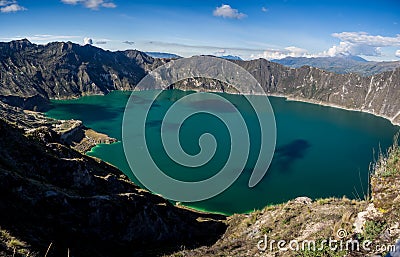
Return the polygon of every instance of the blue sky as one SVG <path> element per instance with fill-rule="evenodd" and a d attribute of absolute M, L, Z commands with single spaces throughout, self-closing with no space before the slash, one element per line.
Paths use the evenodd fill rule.
<path fill-rule="evenodd" d="M 83 44 L 85 38 L 90 38 L 94 45 L 109 50 L 139 49 L 145 51 L 155 51 L 170 52 L 185 56 L 199 54 L 230 55 L 238 55 L 245 59 L 260 58 L 273 59 L 288 56 L 333 56 L 343 54 L 359 55 L 370 60 L 400 60 L 400 1 L 396 0 L 366 1 L 338 0 L 334 1 L 288 0 L 247 0 L 217 0 L 188 1 L 168 0 L 126 0 L 0 0 L 0 41 L 7 41 L 20 38 L 27 38 L 33 42 L 43 44 L 53 41 L 70 41 Z"/>

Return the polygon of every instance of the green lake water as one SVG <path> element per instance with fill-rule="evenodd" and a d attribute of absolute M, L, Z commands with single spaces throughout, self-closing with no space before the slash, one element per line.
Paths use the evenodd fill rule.
<path fill-rule="evenodd" d="M 299 196 L 306 196 L 314 198 L 346 196 L 350 198 L 357 198 L 367 194 L 369 167 L 381 148 L 383 152 L 392 144 L 393 136 L 400 129 L 386 120 L 366 113 L 348 111 L 306 103 L 287 101 L 283 98 L 269 97 L 275 115 L 277 131 L 277 141 L 275 154 L 268 172 L 261 182 L 254 188 L 247 187 L 251 172 L 257 157 L 257 144 L 258 134 L 251 135 L 251 139 L 255 146 L 250 146 L 250 156 L 244 170 L 236 182 L 228 189 L 216 197 L 203 201 L 185 204 L 196 209 L 228 214 L 247 212 L 270 204 L 281 203 Z M 212 160 L 202 168 L 191 169 L 178 165 L 167 157 L 160 143 L 160 129 L 162 117 L 171 105 L 178 99 L 194 92 L 185 92 L 177 90 L 170 90 L 164 92 L 154 105 L 147 121 L 149 142 L 152 152 L 158 161 L 157 165 L 164 168 L 167 174 L 173 177 L 189 181 L 194 181 L 211 176 L 222 167 L 229 154 L 229 134 L 221 121 L 207 115 L 199 114 L 184 123 L 179 136 L 182 147 L 188 154 L 196 154 L 199 150 L 198 139 L 204 132 L 213 134 L 219 145 Z M 126 104 L 131 93 L 115 91 L 105 96 L 88 96 L 73 100 L 52 101 L 53 108 L 47 112 L 48 116 L 59 119 L 78 119 L 83 121 L 85 125 L 119 140 L 119 142 L 109 145 L 98 145 L 86 154 L 95 156 L 118 167 L 136 183 L 140 184 L 131 172 L 123 151 L 122 141 L 122 120 Z M 257 131 L 255 115 L 247 109 L 240 95 L 218 94 L 232 101 L 240 110 L 250 131 Z M 205 107 L 228 113 L 220 103 L 202 101 L 189 103 L 187 108 L 200 109 Z M 144 101 L 150 96 L 150 92 L 135 92 Z"/>

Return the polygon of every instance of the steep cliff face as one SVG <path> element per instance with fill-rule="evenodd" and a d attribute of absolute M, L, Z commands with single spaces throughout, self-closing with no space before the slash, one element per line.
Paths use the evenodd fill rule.
<path fill-rule="evenodd" d="M 400 123 L 400 68 L 373 76 L 368 77 L 364 77 L 354 74 L 337 74 L 311 67 L 305 66 L 297 69 L 287 68 L 263 59 L 244 62 L 235 62 L 248 71 L 256 78 L 267 93 L 275 95 L 281 95 L 293 99 L 324 104 L 368 112 L 381 116 L 386 117 L 394 123 Z"/>
<path fill-rule="evenodd" d="M 10 104 L 30 108 L 36 105 L 26 102 L 33 98 L 43 101 L 36 104 L 39 108 L 46 99 L 60 99 L 78 97 L 83 95 L 100 94 L 105 94 L 112 90 L 132 90 L 137 83 L 143 78 L 148 70 L 153 68 L 153 65 L 160 65 L 164 60 L 156 60 L 143 53 L 134 50 L 114 52 L 107 51 L 88 45 L 82 46 L 68 42 L 56 42 L 45 45 L 35 45 L 26 40 L 20 40 L 7 43 L 0 43 L 0 99 Z"/>

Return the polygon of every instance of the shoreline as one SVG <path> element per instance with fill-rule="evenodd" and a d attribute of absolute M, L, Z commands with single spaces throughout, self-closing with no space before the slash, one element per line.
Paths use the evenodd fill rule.
<path fill-rule="evenodd" d="M 284 98 L 288 101 L 297 102 L 307 103 L 316 105 L 351 111 L 357 112 L 366 113 L 388 120 L 392 125 L 400 127 L 400 120 L 397 122 L 393 121 L 400 116 L 400 109 L 394 118 L 385 115 L 379 114 L 363 109 L 359 109 L 346 107 L 336 104 L 320 101 L 315 100 L 307 98 L 303 98 L 295 97 L 288 95 L 272 93 L 266 93 L 267 97 L 271 96 L 274 97 Z M 236 93 L 234 92 L 224 92 L 216 90 L 210 90 L 204 91 L 193 89 L 186 89 L 174 88 L 174 90 L 201 92 L 220 93 L 224 93 L 232 95 L 243 95 L 252 96 L 263 95 L 261 94 Z M 93 96 L 105 96 L 106 94 L 91 94 L 91 95 L 74 96 L 70 98 L 66 98 L 60 99 L 54 98 L 48 99 L 51 101 L 56 100 L 54 101 L 74 100 L 78 99 L 82 97 Z M 114 90 L 109 92 L 108 94 L 114 92 L 129 92 L 146 91 L 144 90 L 138 90 L 134 89 L 132 90 Z M 47 112 L 43 112 L 44 114 Z"/>
<path fill-rule="evenodd" d="M 288 102 L 298 102 L 311 104 L 321 106 L 339 109 L 348 111 L 371 114 L 377 117 L 382 118 L 387 120 L 394 126 L 400 127 L 400 121 L 395 123 L 395 119 L 400 116 L 400 112 L 393 118 L 383 115 L 375 113 L 371 111 L 360 109 L 346 107 L 339 105 L 326 102 L 309 99 L 290 96 L 282 94 L 266 93 L 266 97 L 271 97 L 284 98 Z M 251 94 L 243 93 L 243 94 L 232 92 L 225 92 L 214 90 L 203 91 L 199 91 L 195 89 L 181 89 L 177 88 L 173 90 L 179 90 L 187 92 L 189 91 L 198 92 L 202 92 L 207 93 L 205 92 L 218 93 L 224 93 L 232 95 L 239 95 L 252 96 L 263 95 L 261 94 Z M 76 100 L 83 97 L 98 96 L 104 96 L 107 94 L 94 94 L 90 95 L 83 95 L 78 97 L 74 96 L 72 98 L 56 99 L 50 99 L 50 101 L 59 101 Z M 139 90 L 113 90 L 108 93 L 119 92 L 128 92 L 132 93 Z M 97 143 L 84 152 L 85 154 L 92 151 L 96 146 L 103 143 Z M 47 117 L 57 120 L 60 120 L 58 119 L 47 115 L 46 112 L 39 112 L 42 113 Z M 119 142 L 119 140 L 112 142 L 113 143 Z M 102 132 L 96 132 L 100 134 L 104 134 Z M 138 91 L 143 91 L 142 89 Z"/>
<path fill-rule="evenodd" d="M 366 110 L 351 108 L 346 107 L 321 101 L 318 101 L 309 99 L 299 98 L 288 96 L 286 96 L 282 94 L 269 94 L 268 96 L 283 98 L 284 98 L 289 102 L 299 102 L 312 104 L 321 106 L 328 107 L 345 110 L 348 111 L 356 112 L 365 113 L 373 115 L 377 117 L 383 118 L 389 121 L 392 125 L 400 127 L 400 121 L 398 122 L 394 122 L 394 121 L 400 114 L 397 115 L 393 118 L 383 115 L 374 113 L 370 111 Z"/>

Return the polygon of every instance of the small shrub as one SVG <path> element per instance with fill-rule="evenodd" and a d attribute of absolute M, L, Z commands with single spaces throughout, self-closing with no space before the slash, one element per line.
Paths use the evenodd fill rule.
<path fill-rule="evenodd" d="M 331 200 L 330 198 L 324 198 L 320 199 L 317 199 L 317 204 L 322 205 L 328 204 L 332 201 Z"/>
<path fill-rule="evenodd" d="M 15 248 L 26 247 L 26 244 L 25 243 L 18 240 L 14 238 L 12 239 L 11 240 L 7 242 L 7 246 L 10 248 L 14 249 Z"/>
<path fill-rule="evenodd" d="M 260 231 L 263 235 L 266 234 L 270 234 L 268 233 L 272 232 L 272 228 L 268 227 L 262 227 L 260 230 Z"/>
<path fill-rule="evenodd" d="M 373 170 L 376 175 L 380 175 L 382 177 L 390 177 L 398 175 L 400 175 L 400 148 L 398 144 L 399 140 L 399 134 L 396 134 L 394 138 L 394 142 L 392 146 L 387 150 L 386 154 L 380 154 L 378 161 L 375 163 L 374 168 Z"/>
<path fill-rule="evenodd" d="M 384 231 L 386 227 L 386 223 L 383 221 L 379 221 L 367 220 L 364 226 L 364 235 L 363 233 L 364 239 L 372 241 L 378 238 L 379 235 Z"/>

